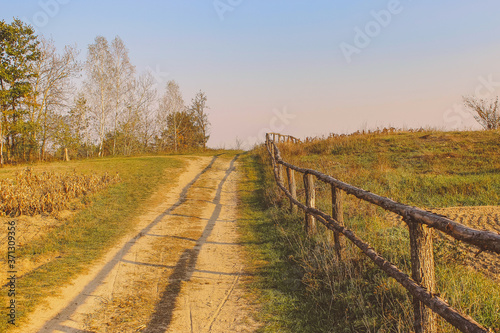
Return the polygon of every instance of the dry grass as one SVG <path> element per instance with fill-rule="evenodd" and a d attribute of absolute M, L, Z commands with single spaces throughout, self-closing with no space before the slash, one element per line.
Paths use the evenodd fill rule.
<path fill-rule="evenodd" d="M 301 144 L 279 144 L 282 157 L 288 162 L 303 167 L 315 169 L 351 184 L 404 203 L 435 211 L 472 227 L 498 231 L 498 217 L 500 178 L 499 131 L 442 132 L 429 130 L 399 131 L 357 133 L 347 136 L 333 135 L 325 139 L 309 139 Z M 256 152 L 266 165 L 264 192 L 265 203 L 271 207 L 268 211 L 279 231 L 277 243 L 287 244 L 286 257 L 300 268 L 300 279 L 307 295 L 306 299 L 300 301 L 311 303 L 316 312 L 314 321 L 298 318 L 297 313 L 287 310 L 291 326 L 302 320 L 301 331 L 365 332 L 409 332 L 412 328 L 411 300 L 403 288 L 397 285 L 348 243 L 344 261 L 338 263 L 323 238 L 305 239 L 302 231 L 303 215 L 293 216 L 286 212 L 287 202 L 276 193 L 266 193 L 276 191 L 266 151 L 261 149 Z M 435 241 L 436 273 L 439 292 L 450 304 L 496 332 L 500 332 L 498 311 L 500 302 L 498 290 L 498 255 L 482 253 L 477 256 L 477 249 L 440 237 Z M 352 196 L 344 196 L 344 214 L 346 225 L 390 261 L 409 273 L 409 254 L 408 231 L 395 217 L 388 218 L 387 213 Z M 326 212 L 331 209 L 329 186 L 316 182 L 316 206 Z M 301 178 L 296 173 L 298 198 L 304 203 L 304 192 Z M 443 320 L 439 320 L 439 332 L 456 332 Z M 288 299 L 293 301 L 297 296 L 292 294 Z M 316 323 L 322 323 L 320 328 L 315 327 Z"/>
<path fill-rule="evenodd" d="M 35 175 L 29 167 L 15 174 L 15 180 L 5 179 L 0 179 L 0 214 L 7 216 L 14 217 L 22 215 L 27 215 L 31 216 L 46 213 L 50 213 L 67 209 L 72 200 L 88 194 L 95 193 L 114 183 L 120 182 L 120 178 L 118 174 L 111 176 L 106 173 L 102 176 L 92 175 L 79 175 L 75 173 L 69 174 L 57 174 L 53 172 L 44 172 Z"/>

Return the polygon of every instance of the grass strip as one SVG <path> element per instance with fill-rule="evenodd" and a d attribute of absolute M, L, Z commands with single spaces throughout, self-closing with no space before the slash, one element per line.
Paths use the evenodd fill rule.
<path fill-rule="evenodd" d="M 258 332 L 328 332 L 329 314 L 317 306 L 313 298 L 308 297 L 307 288 L 301 281 L 305 272 L 293 258 L 294 252 L 283 235 L 282 224 L 278 224 L 275 218 L 278 209 L 265 200 L 267 189 L 273 188 L 272 181 L 265 172 L 262 162 L 256 154 L 251 153 L 241 156 L 243 176 L 238 188 L 239 196 L 239 224 L 242 235 L 242 242 L 245 246 L 248 261 L 247 265 L 251 271 L 256 272 L 256 277 L 249 286 L 251 295 L 257 295 L 257 300 L 263 309 L 257 314 L 257 320 L 264 324 Z M 289 228 L 294 229 L 300 234 L 300 217 L 288 215 L 285 223 Z"/>

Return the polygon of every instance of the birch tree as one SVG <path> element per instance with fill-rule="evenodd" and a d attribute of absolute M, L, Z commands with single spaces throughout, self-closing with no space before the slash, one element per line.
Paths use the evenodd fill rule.
<path fill-rule="evenodd" d="M 209 133 L 209 129 L 210 123 L 208 119 L 208 116 L 205 110 L 209 108 L 206 104 L 207 100 L 206 94 L 200 90 L 192 100 L 192 104 L 190 108 L 190 111 L 194 121 L 194 125 L 196 129 L 196 133 L 195 137 L 196 143 L 200 145 L 201 147 L 206 148 L 206 144 L 210 136 Z"/>
<path fill-rule="evenodd" d="M 89 112 L 85 96 L 80 92 L 75 98 L 72 106 L 67 114 L 63 115 L 57 114 L 52 118 L 57 130 L 54 135 L 54 140 L 61 150 L 68 149 L 71 151 L 71 155 L 79 157 L 83 157 L 88 156 L 88 152 L 86 149 L 88 146 Z"/>
<path fill-rule="evenodd" d="M 38 154 L 40 160 L 44 159 L 47 143 L 53 136 L 55 128 L 55 123 L 54 118 L 57 113 L 62 113 L 64 107 L 68 107 L 69 101 L 72 97 L 74 93 L 74 88 L 72 84 L 72 80 L 77 77 L 81 69 L 81 64 L 76 60 L 79 53 L 75 46 L 66 46 L 62 54 L 58 54 L 53 41 L 42 38 L 40 40 L 40 58 L 36 63 L 34 67 L 34 71 L 36 75 L 33 84 L 33 89 L 35 93 L 35 97 L 34 102 L 29 109 L 29 116 L 30 122 L 34 125 L 30 135 L 34 141 L 38 143 L 39 150 Z"/>
<path fill-rule="evenodd" d="M 135 100 L 134 105 L 137 111 L 137 117 L 138 121 L 137 128 L 137 134 L 144 150 L 148 150 L 151 142 L 158 129 L 157 123 L 155 117 L 156 117 L 157 103 L 157 92 L 155 88 L 155 80 L 151 72 L 146 72 L 135 81 L 136 82 L 134 92 Z"/>
<path fill-rule="evenodd" d="M 185 119 L 182 115 L 186 108 L 185 107 L 183 98 L 178 85 L 175 81 L 171 80 L 167 84 L 165 92 L 160 101 L 158 116 L 158 121 L 160 125 L 163 144 L 171 144 L 175 152 L 177 152 L 179 147 L 179 140 L 180 130 Z"/>
<path fill-rule="evenodd" d="M 97 132 L 99 149 L 97 154 L 100 158 L 103 154 L 103 148 L 105 137 L 108 127 L 108 123 L 115 101 L 112 86 L 112 58 L 110 52 L 109 45 L 105 37 L 100 36 L 96 36 L 94 44 L 89 45 L 88 50 L 88 56 L 85 65 L 87 76 L 85 84 L 85 88 L 87 96 L 87 100 Z"/>
<path fill-rule="evenodd" d="M 133 80 L 133 86 L 127 98 L 127 107 L 121 119 L 119 129 L 119 141 L 121 152 L 126 155 L 130 155 L 141 150 L 147 149 L 149 142 L 154 134 L 155 124 L 155 120 L 153 117 L 155 109 L 156 91 L 154 88 L 154 79 L 150 73 L 146 73 Z"/>
<path fill-rule="evenodd" d="M 113 120 L 113 146 L 112 151 L 114 156 L 116 153 L 116 140 L 120 119 L 125 113 L 127 108 L 130 109 L 126 102 L 130 100 L 134 83 L 135 67 L 130 62 L 127 49 L 124 43 L 119 36 L 116 36 L 114 40 L 112 41 L 110 49 L 111 64 L 110 73 L 110 80 L 114 109 L 112 114 Z"/>

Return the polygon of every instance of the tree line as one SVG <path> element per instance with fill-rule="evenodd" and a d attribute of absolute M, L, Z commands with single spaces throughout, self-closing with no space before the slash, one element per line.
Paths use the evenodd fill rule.
<path fill-rule="evenodd" d="M 192 100 L 190 105 L 185 104 L 178 84 L 174 81 L 169 81 L 160 93 L 155 87 L 156 83 L 151 71 L 138 75 L 129 58 L 129 52 L 124 42 L 117 36 L 111 42 L 101 36 L 96 37 L 93 44 L 88 45 L 86 61 L 78 61 L 79 51 L 75 46 L 66 46 L 62 52 L 58 52 L 53 41 L 36 35 L 34 29 L 17 18 L 10 23 L 0 20 L 0 164 L 39 160 L 43 161 L 61 156 L 64 151 L 77 158 L 96 156 L 123 155 L 157 152 L 172 152 L 205 148 L 210 135 L 206 94 L 200 90 Z"/>

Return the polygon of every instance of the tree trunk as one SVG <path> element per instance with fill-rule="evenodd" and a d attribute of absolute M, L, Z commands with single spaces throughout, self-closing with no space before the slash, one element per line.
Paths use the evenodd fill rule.
<path fill-rule="evenodd" d="M 3 156 L 4 144 L 3 127 L 3 123 L 1 119 L 0 120 L 0 166 L 3 167 L 4 165 L 4 154 Z"/>

